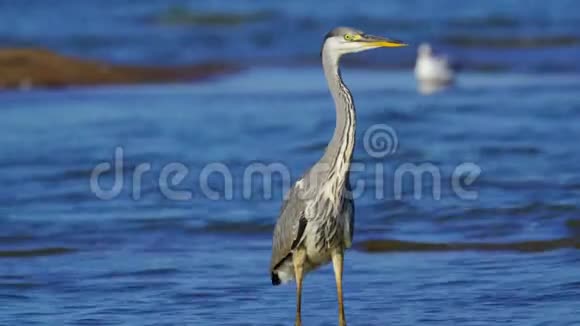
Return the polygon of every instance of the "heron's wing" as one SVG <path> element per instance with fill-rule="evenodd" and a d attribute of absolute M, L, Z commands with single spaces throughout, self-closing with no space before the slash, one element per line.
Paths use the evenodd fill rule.
<path fill-rule="evenodd" d="M 307 221 L 304 215 L 304 201 L 298 194 L 300 190 L 295 185 L 289 192 L 287 197 L 282 207 L 280 216 L 277 221 L 274 231 L 272 247 L 272 255 L 270 269 L 272 271 L 287 258 L 293 249 L 300 244 L 306 227 Z"/>
<path fill-rule="evenodd" d="M 354 201 L 350 198 L 345 198 L 344 203 L 343 201 L 342 217 L 344 221 L 344 244 L 346 248 L 350 248 L 352 245 L 353 235 L 354 237 L 355 210 Z M 350 183 L 347 178 L 346 188 L 349 193 L 353 193 L 352 192 Z"/>
<path fill-rule="evenodd" d="M 343 213 L 342 213 L 345 220 L 344 237 L 344 243 L 346 248 L 351 248 L 354 234 L 355 212 L 354 202 L 350 199 L 346 199 L 344 203 Z"/>

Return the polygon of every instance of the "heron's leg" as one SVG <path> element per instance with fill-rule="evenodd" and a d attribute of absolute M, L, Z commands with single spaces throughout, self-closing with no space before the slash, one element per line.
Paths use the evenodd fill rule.
<path fill-rule="evenodd" d="M 335 275 L 337 291 L 338 300 L 339 322 L 339 326 L 346 326 L 346 321 L 344 312 L 343 295 L 342 283 L 343 265 L 343 252 L 344 251 L 341 250 L 333 252 L 332 257 L 333 267 Z"/>
<path fill-rule="evenodd" d="M 302 284 L 304 273 L 304 265 L 306 257 L 305 249 L 297 249 L 293 254 L 293 263 L 295 272 L 296 286 L 297 286 L 296 291 L 296 317 L 295 326 L 301 326 L 301 304 L 302 288 Z"/>

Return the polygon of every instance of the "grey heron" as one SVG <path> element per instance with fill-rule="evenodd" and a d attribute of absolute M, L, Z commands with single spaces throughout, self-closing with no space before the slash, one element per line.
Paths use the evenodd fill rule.
<path fill-rule="evenodd" d="M 340 58 L 344 55 L 382 47 L 398 47 L 407 45 L 402 42 L 382 37 L 368 35 L 361 31 L 346 27 L 336 27 L 325 36 L 321 53 L 323 69 L 336 109 L 336 124 L 334 133 L 321 159 L 304 174 L 292 187 L 287 194 L 274 230 L 270 268 L 272 284 L 275 285 L 296 279 L 296 325 L 301 326 L 301 299 L 303 276 L 307 273 L 332 261 L 336 282 L 338 301 L 339 325 L 347 325 L 344 314 L 342 285 L 343 259 L 344 250 L 351 246 L 354 228 L 354 203 L 350 196 L 349 171 L 354 147 L 356 118 L 354 102 L 351 93 L 342 80 L 339 65 Z"/>

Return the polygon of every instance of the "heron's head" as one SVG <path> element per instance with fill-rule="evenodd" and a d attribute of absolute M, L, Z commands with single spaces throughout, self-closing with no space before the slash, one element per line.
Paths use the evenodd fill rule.
<path fill-rule="evenodd" d="M 345 54 L 359 52 L 382 47 L 399 47 L 406 46 L 406 44 L 400 41 L 384 37 L 369 35 L 359 30 L 348 27 L 336 27 L 325 36 L 322 52 L 323 51 L 339 57 Z"/>

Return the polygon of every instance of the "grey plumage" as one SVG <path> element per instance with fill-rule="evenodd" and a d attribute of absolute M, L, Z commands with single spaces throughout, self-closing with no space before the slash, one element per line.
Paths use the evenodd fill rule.
<path fill-rule="evenodd" d="M 354 203 L 350 196 L 349 171 L 355 143 L 356 118 L 354 101 L 349 90 L 342 80 L 338 62 L 342 55 L 384 46 L 403 46 L 400 42 L 365 34 L 358 30 L 346 27 L 339 27 L 334 29 L 325 36 L 321 55 L 324 72 L 336 109 L 336 125 L 333 136 L 320 160 L 312 167 L 293 185 L 284 202 L 274 230 L 270 268 L 272 283 L 276 285 L 297 278 L 297 308 L 296 325 L 301 325 L 300 316 L 301 288 L 303 275 L 332 260 L 336 276 L 339 304 L 339 320 L 341 326 L 346 324 L 342 301 L 342 263 L 344 250 L 351 247 L 354 229 Z"/>
<path fill-rule="evenodd" d="M 280 284 L 280 279 L 276 273 L 275 270 L 283 264 L 285 260 L 290 259 L 291 252 L 299 243 L 304 233 L 305 227 L 300 228 L 300 220 L 304 220 L 305 208 L 304 202 L 298 195 L 298 191 L 295 184 L 287 195 L 281 210 L 281 214 L 274 231 L 272 256 L 271 260 L 270 269 L 273 284 L 276 285 Z"/>
<path fill-rule="evenodd" d="M 336 106 L 337 120 L 334 134 L 322 158 L 298 180 L 290 191 L 283 205 L 274 233 L 273 247 L 271 265 L 271 272 L 276 274 L 276 268 L 283 264 L 285 259 L 289 259 L 292 252 L 292 244 L 301 245 L 306 237 L 311 238 L 315 245 L 317 251 L 326 258 L 318 264 L 309 261 L 307 256 L 307 272 L 330 260 L 330 250 L 336 247 L 346 248 L 350 246 L 353 229 L 353 202 L 348 198 L 347 193 L 350 189 L 348 180 L 350 163 L 354 146 L 356 120 L 354 103 L 350 92 L 341 78 L 337 60 L 331 56 L 323 54 L 323 66 Z M 305 220 L 306 225 L 300 233 L 300 220 Z M 277 279 L 275 274 L 272 279 Z M 303 233 L 308 230 L 308 234 Z"/>

